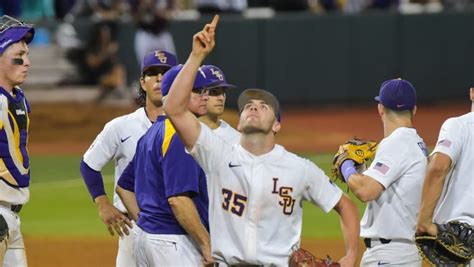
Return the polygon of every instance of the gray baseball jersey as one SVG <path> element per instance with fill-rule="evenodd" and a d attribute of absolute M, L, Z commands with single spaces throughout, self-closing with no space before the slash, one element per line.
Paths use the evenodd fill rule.
<path fill-rule="evenodd" d="M 230 264 L 274 264 L 280 266 L 286 265 L 293 246 L 299 246 L 302 223 L 302 200 L 308 200 L 322 208 L 325 212 L 329 212 L 338 202 L 342 195 L 341 190 L 331 182 L 321 169 L 311 162 L 285 150 L 282 146 L 277 145 L 267 154 L 256 156 L 248 152 L 238 144 L 231 145 L 219 138 L 205 125 L 201 123 L 201 130 L 198 140 L 190 153 L 204 170 L 207 174 L 209 194 L 209 217 L 213 255 L 218 261 Z"/>
<path fill-rule="evenodd" d="M 472 112 L 462 116 L 448 119 L 442 126 L 436 146 L 432 153 L 442 153 L 450 157 L 452 161 L 452 169 L 446 179 L 444 188 L 434 215 L 434 221 L 441 224 L 453 220 L 459 220 L 474 225 L 474 210 L 473 206 L 474 202 L 474 171 L 473 167 L 474 159 L 474 113 Z"/>
<path fill-rule="evenodd" d="M 103 130 L 96 138 L 91 146 L 84 155 L 84 161 L 88 166 L 97 171 L 101 171 L 106 164 L 113 159 L 115 160 L 115 187 L 121 174 L 128 164 L 133 158 L 139 138 L 151 127 L 152 123 L 148 118 L 144 108 L 139 108 L 134 112 L 114 119 L 106 124 Z M 114 191 L 114 206 L 122 212 L 126 212 L 124 205 L 116 193 Z"/>
<path fill-rule="evenodd" d="M 420 196 L 427 165 L 427 149 L 422 139 L 413 128 L 408 128 L 402 127 L 397 129 L 381 141 L 377 149 L 375 157 L 371 165 L 364 173 L 377 181 L 383 185 L 385 189 L 377 199 L 368 202 L 364 215 L 361 221 L 361 236 L 369 238 L 401 239 L 412 240 L 415 233 L 416 220 L 420 205 Z"/>

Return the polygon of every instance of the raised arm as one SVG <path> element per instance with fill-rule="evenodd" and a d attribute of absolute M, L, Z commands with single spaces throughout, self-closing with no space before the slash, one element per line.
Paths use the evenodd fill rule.
<path fill-rule="evenodd" d="M 357 257 L 358 243 L 360 232 L 360 227 L 359 222 L 358 211 L 356 206 L 347 196 L 343 195 L 334 208 L 338 213 L 340 217 L 341 227 L 343 234 L 345 242 L 345 247 L 346 253 L 344 257 L 339 260 L 341 266 L 355 266 Z"/>
<path fill-rule="evenodd" d="M 196 117 L 188 109 L 188 104 L 196 75 L 200 65 L 206 57 L 213 49 L 215 45 L 215 30 L 220 16 L 216 15 L 210 24 L 206 24 L 202 30 L 193 36 L 193 44 L 192 51 L 182 69 L 176 78 L 172 85 L 169 93 L 164 103 L 164 108 L 165 112 L 170 119 L 180 137 L 187 149 L 191 149 L 194 145 L 200 133 L 200 124 Z"/>

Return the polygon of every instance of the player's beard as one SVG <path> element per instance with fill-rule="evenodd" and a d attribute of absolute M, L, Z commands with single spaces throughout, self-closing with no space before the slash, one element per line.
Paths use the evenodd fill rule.
<path fill-rule="evenodd" d="M 154 106 L 158 107 L 162 107 L 163 105 L 163 103 L 162 98 L 157 98 L 147 97 L 148 101 L 150 101 Z"/>
<path fill-rule="evenodd" d="M 261 134 L 266 135 L 272 132 L 272 125 L 271 123 L 268 127 L 255 125 L 250 124 L 243 127 L 242 128 L 242 133 L 249 135 L 252 134 Z"/>

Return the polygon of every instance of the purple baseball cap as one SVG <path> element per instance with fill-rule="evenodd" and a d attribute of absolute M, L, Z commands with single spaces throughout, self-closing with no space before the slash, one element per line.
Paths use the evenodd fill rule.
<path fill-rule="evenodd" d="M 203 88 L 210 89 L 219 87 L 227 89 L 228 88 L 236 88 L 236 86 L 226 82 L 225 76 L 222 70 L 217 67 L 213 65 L 202 65 L 198 70 L 194 84 L 194 88 L 200 89 Z"/>
<path fill-rule="evenodd" d="M 194 82 L 193 89 L 203 90 L 204 89 L 210 89 L 219 87 L 226 88 L 237 87 L 226 82 L 223 72 L 218 68 L 212 65 L 204 65 L 199 68 Z M 170 68 L 164 75 L 161 82 L 161 87 L 162 95 L 165 96 L 168 94 L 172 84 L 180 71 L 184 66 L 181 64 Z"/>
<path fill-rule="evenodd" d="M 146 70 L 151 67 L 163 67 L 172 68 L 172 67 L 177 65 L 178 64 L 177 57 L 173 54 L 169 52 L 160 50 L 156 50 L 156 51 L 149 52 L 144 58 L 142 62 L 141 69 L 142 74 L 145 70 Z"/>
<path fill-rule="evenodd" d="M 404 110 L 410 110 L 414 108 L 416 104 L 416 91 L 413 85 L 409 81 L 400 78 L 388 80 L 383 83 L 380 88 L 379 96 L 375 96 L 375 100 L 382 104 L 386 107 L 390 109 L 399 111 Z"/>
<path fill-rule="evenodd" d="M 22 40 L 24 40 L 28 45 L 32 40 L 35 33 L 34 26 L 30 24 L 25 23 L 6 15 L 0 17 L 0 53 L 6 51 L 9 46 Z"/>

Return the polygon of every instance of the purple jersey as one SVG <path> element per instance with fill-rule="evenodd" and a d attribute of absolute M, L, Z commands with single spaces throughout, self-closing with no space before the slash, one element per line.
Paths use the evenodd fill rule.
<path fill-rule="evenodd" d="M 0 171 L 2 174 L 0 178 L 9 185 L 16 188 L 21 188 L 28 187 L 30 181 L 29 160 L 28 153 L 26 148 L 28 136 L 29 120 L 30 107 L 22 91 L 18 88 L 13 88 L 13 96 L 8 92 L 4 88 L 0 87 L 0 107 L 1 111 L 0 130 Z"/>
<path fill-rule="evenodd" d="M 193 200 L 204 226 L 208 229 L 208 199 L 206 179 L 204 172 L 189 154 L 185 153 L 185 148 L 170 121 L 165 117 L 158 117 L 158 119 L 138 142 L 136 152 L 134 157 L 122 174 L 118 183 L 123 188 L 135 192 L 138 205 L 140 210 L 137 225 L 146 232 L 153 234 L 187 234 L 177 221 L 168 202 L 169 197 L 187 194 Z"/>

